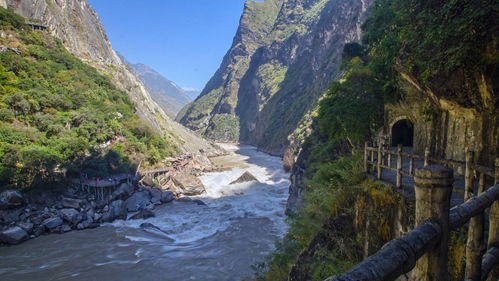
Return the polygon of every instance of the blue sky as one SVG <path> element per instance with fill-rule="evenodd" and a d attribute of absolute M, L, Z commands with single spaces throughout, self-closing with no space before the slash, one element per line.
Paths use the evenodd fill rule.
<path fill-rule="evenodd" d="M 230 46 L 238 26 L 239 20 L 243 10 L 245 0 L 151 0 L 143 1 L 121 0 L 88 0 L 97 12 L 104 25 L 114 49 L 126 57 L 130 62 L 135 63 L 141 62 L 150 66 L 172 81 L 185 88 L 191 88 L 202 89 L 217 69 Z"/>

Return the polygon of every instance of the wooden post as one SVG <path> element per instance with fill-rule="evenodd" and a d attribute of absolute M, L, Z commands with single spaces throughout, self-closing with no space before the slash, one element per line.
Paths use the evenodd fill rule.
<path fill-rule="evenodd" d="M 377 168 L 377 179 L 380 180 L 382 176 L 382 149 L 381 142 L 378 146 L 378 151 Z"/>
<path fill-rule="evenodd" d="M 409 160 L 409 173 L 410 175 L 414 175 L 413 169 L 414 165 L 414 158 L 410 157 Z"/>
<path fill-rule="evenodd" d="M 402 169 L 403 163 L 402 152 L 403 148 L 401 144 L 400 143 L 397 147 L 397 169 L 396 186 L 397 188 L 401 188 L 402 184 Z"/>
<path fill-rule="evenodd" d="M 482 213 L 470 219 L 468 231 L 468 235 L 466 247 L 466 257 L 465 280 L 480 280 L 482 271 L 481 266 L 482 262 L 482 258 L 485 250 L 484 243 L 484 213 Z M 485 174 L 481 173 L 480 174 L 479 186 L 477 196 L 484 192 L 485 186 Z"/>
<path fill-rule="evenodd" d="M 430 148 L 429 150 L 428 146 L 425 150 L 424 155 L 424 164 L 425 168 L 427 166 L 429 166 Z"/>
<path fill-rule="evenodd" d="M 464 201 L 465 202 L 468 200 L 472 197 L 473 189 L 473 169 L 472 164 L 473 166 L 474 152 L 472 151 L 466 151 L 465 160 L 465 174 L 464 176 L 465 180 Z"/>
<path fill-rule="evenodd" d="M 365 173 L 369 173 L 369 167 L 368 163 L 369 155 L 368 146 L 368 142 L 365 142 L 364 151 L 364 169 Z"/>
<path fill-rule="evenodd" d="M 450 201 L 452 192 L 453 174 L 452 169 L 436 165 L 432 165 L 416 170 L 415 184 L 416 204 L 416 225 L 420 225 L 426 221 L 432 221 L 436 222 L 441 226 L 442 234 L 439 244 L 433 250 L 428 252 L 418 260 L 412 274 L 412 280 L 422 281 L 425 280 L 434 280 L 445 281 L 449 280 L 448 269 L 447 270 L 448 259 L 449 221 L 449 215 Z"/>
<path fill-rule="evenodd" d="M 492 205 L 490 209 L 489 216 L 489 228 L 488 247 L 489 249 L 494 246 L 499 246 L 499 200 L 496 200 Z M 499 279 L 499 269 L 497 266 L 490 272 L 487 280 L 491 281 L 495 281 Z M 499 184 L 499 158 L 496 158 L 495 165 L 495 179 L 494 183 L 495 185 Z"/>

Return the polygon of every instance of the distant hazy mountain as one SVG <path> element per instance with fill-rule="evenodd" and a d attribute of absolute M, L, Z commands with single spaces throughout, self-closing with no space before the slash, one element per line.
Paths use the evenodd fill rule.
<path fill-rule="evenodd" d="M 187 95 L 191 97 L 192 100 L 196 99 L 198 97 L 202 90 L 190 88 L 183 88 L 183 91 L 188 94 Z"/>
<path fill-rule="evenodd" d="M 151 95 L 154 101 L 156 101 L 165 111 L 169 115 L 174 118 L 183 106 L 195 99 L 200 92 L 194 93 L 186 91 L 179 86 L 172 82 L 150 67 L 141 63 L 135 64 L 129 63 L 132 69 L 143 83 L 146 88 Z"/>

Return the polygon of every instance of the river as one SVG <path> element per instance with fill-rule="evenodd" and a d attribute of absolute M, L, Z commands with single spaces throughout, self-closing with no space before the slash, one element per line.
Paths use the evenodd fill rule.
<path fill-rule="evenodd" d="M 146 220 L 130 221 L 117 221 L 92 230 L 76 231 L 60 235 L 47 235 L 16 246 L 0 248 L 0 281 L 41 280 L 170 280 L 174 281 L 193 280 L 202 280 L 233 281 L 252 276 L 251 265 L 264 261 L 265 256 L 272 252 L 276 240 L 281 238 L 287 230 L 284 214 L 289 184 L 288 175 L 282 168 L 282 159 L 256 151 L 255 147 L 245 146 L 225 146 L 233 152 L 227 156 L 216 158 L 217 163 L 230 166 L 230 171 L 205 174 L 200 178 L 207 190 L 206 194 L 197 197 L 205 202 L 207 207 L 187 202 L 174 202 L 154 208 L 157 217 Z M 260 181 L 230 185 L 237 178 L 247 170 Z M 152 223 L 166 232 L 167 236 L 152 232 L 146 232 L 138 226 L 145 222 Z"/>

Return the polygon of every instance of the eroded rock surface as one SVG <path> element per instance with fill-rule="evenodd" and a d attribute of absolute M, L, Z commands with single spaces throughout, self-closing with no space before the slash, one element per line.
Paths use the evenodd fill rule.
<path fill-rule="evenodd" d="M 255 176 L 253 176 L 250 172 L 246 171 L 240 177 L 234 181 L 229 184 L 233 185 L 232 184 L 248 182 L 254 181 L 258 181 Z"/>

